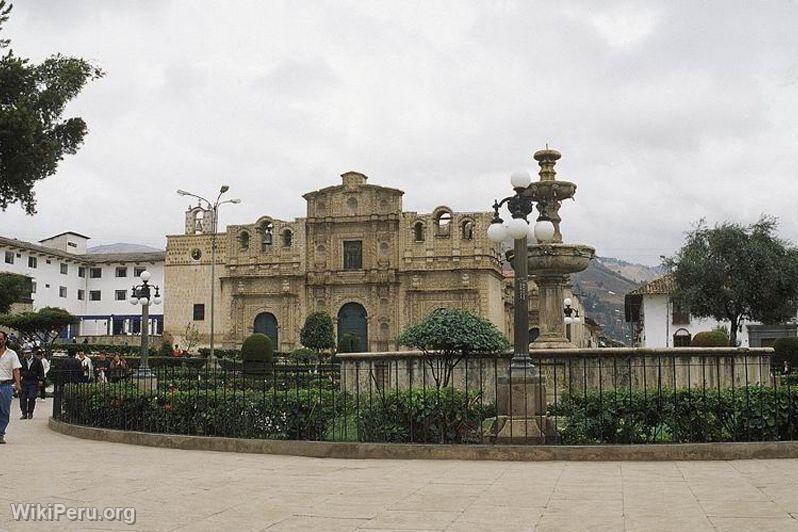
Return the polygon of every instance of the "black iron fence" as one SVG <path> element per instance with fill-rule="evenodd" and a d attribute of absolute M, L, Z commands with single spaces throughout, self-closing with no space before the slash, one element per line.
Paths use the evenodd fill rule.
<path fill-rule="evenodd" d="M 414 443 L 503 443 L 580 444 L 791 440 L 798 437 L 798 381 L 770 368 L 770 350 L 689 349 L 657 350 L 604 349 L 536 352 L 536 370 L 509 372 L 509 356 L 432 357 L 417 353 L 339 355 L 336 363 L 325 362 L 290 366 L 277 365 L 260 372 L 246 373 L 237 368 L 214 368 L 176 365 L 155 368 L 151 375 L 141 376 L 129 371 L 86 374 L 55 367 L 54 418 L 69 423 L 129 431 L 248 438 Z"/>

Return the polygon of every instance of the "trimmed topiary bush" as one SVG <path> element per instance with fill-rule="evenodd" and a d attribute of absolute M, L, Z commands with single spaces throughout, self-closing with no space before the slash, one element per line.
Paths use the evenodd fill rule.
<path fill-rule="evenodd" d="M 511 345 L 501 332 L 488 320 L 467 310 L 442 308 L 434 311 L 421 321 L 405 329 L 399 337 L 398 342 L 402 345 L 418 349 L 425 354 L 424 360 L 431 370 L 436 387 L 446 387 L 451 379 L 455 366 L 465 357 L 476 355 L 482 356 L 499 354 L 508 349 Z"/>
<path fill-rule="evenodd" d="M 772 360 L 772 365 L 780 369 L 783 365 L 785 359 L 788 363 L 790 370 L 795 371 L 798 367 L 798 337 L 786 337 L 777 339 L 774 343 L 773 346 L 775 353 Z"/>
<path fill-rule="evenodd" d="M 729 338 L 725 331 L 721 329 L 716 329 L 711 331 L 706 331 L 700 332 L 693 336 L 690 346 L 694 347 L 729 347 Z"/>
<path fill-rule="evenodd" d="M 308 316 L 300 332 L 300 343 L 305 347 L 318 352 L 335 348 L 334 329 L 332 318 L 327 313 L 321 312 L 314 312 Z"/>
<path fill-rule="evenodd" d="M 273 361 L 273 349 L 271 340 L 266 334 L 256 333 L 250 336 L 242 343 L 241 354 L 244 372 L 248 374 L 261 374 L 266 372 L 271 368 Z"/>

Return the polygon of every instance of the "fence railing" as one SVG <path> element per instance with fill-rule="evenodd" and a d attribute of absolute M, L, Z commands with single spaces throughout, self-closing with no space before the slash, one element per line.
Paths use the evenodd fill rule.
<path fill-rule="evenodd" d="M 237 369 L 171 366 L 155 368 L 150 376 L 139 377 L 128 372 L 86 376 L 81 370 L 56 369 L 53 417 L 63 422 L 130 431 L 249 438 L 412 443 L 503 443 L 580 444 L 791 440 L 798 437 L 798 400 L 795 376 L 784 376 L 770 368 L 771 350 L 689 349 L 654 350 L 610 349 L 535 352 L 536 370 L 509 371 L 509 356 L 432 357 L 417 353 L 340 354 L 335 363 L 272 367 L 260 373 L 246 373 Z"/>

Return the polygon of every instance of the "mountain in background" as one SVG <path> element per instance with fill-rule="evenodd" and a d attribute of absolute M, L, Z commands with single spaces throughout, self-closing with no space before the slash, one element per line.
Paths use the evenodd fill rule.
<path fill-rule="evenodd" d="M 603 266 L 624 277 L 637 283 L 642 283 L 647 282 L 659 277 L 665 273 L 664 269 L 660 266 L 653 267 L 624 261 L 619 259 L 607 257 L 597 257 L 596 260 L 600 262 Z"/>
<path fill-rule="evenodd" d="M 596 257 L 585 271 L 572 275 L 573 289 L 582 301 L 587 315 L 598 323 L 602 328 L 602 333 L 611 338 L 622 342 L 631 346 L 632 338 L 625 321 L 624 312 L 624 295 L 645 283 L 665 273 L 661 268 L 626 262 L 618 259 L 605 257 Z"/>
<path fill-rule="evenodd" d="M 160 252 L 165 250 L 144 245 L 124 243 L 114 243 L 116 244 L 102 245 L 88 248 L 87 252 L 93 254 L 127 253 L 150 252 Z"/>

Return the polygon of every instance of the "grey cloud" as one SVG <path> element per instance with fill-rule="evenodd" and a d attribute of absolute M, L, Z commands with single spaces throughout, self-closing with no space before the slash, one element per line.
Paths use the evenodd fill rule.
<path fill-rule="evenodd" d="M 763 211 L 781 216 L 783 236 L 798 240 L 798 221 L 795 214 L 798 120 L 796 5 L 790 2 L 578 2 L 565 5 L 539 2 L 209 2 L 167 1 L 142 4 L 95 1 L 68 6 L 60 2 L 19 3 L 8 29 L 18 53 L 38 58 L 55 50 L 98 59 L 109 76 L 91 85 L 69 110 L 87 118 L 91 132 L 83 149 L 37 189 L 41 214 L 29 220 L 16 208 L 0 214 L 0 232 L 28 239 L 69 228 L 93 235 L 98 244 L 123 240 L 163 246 L 163 234 L 181 231 L 183 200 L 173 194 L 177 187 L 210 194 L 224 180 L 245 203 L 222 214 L 222 223 L 246 223 L 265 213 L 285 218 L 303 215 L 302 192 L 336 183 L 345 170 L 363 170 L 373 182 L 404 189 L 407 210 L 427 211 L 443 203 L 462 210 L 487 210 L 494 198 L 509 193 L 508 173 L 521 166 L 536 171 L 530 154 L 548 141 L 563 152 L 559 176 L 578 182 L 577 201 L 563 206 L 565 237 L 593 245 L 603 254 L 652 263 L 673 252 L 695 219 L 752 221 Z M 149 201 L 131 207 L 141 190 L 149 191 Z"/>

